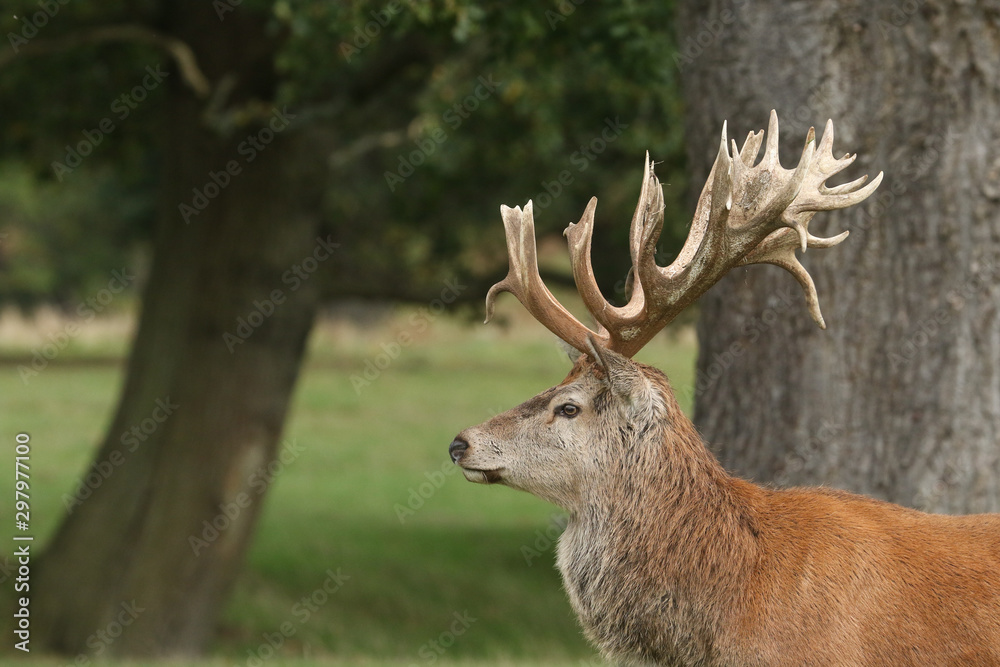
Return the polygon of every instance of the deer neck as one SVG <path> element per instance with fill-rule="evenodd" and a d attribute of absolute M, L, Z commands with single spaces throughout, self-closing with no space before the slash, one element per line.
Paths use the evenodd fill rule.
<path fill-rule="evenodd" d="M 588 491 L 589 500 L 573 511 L 558 549 L 558 565 L 571 601 L 589 637 L 613 655 L 634 657 L 627 640 L 666 626 L 676 629 L 676 637 L 664 639 L 662 658 L 682 653 L 690 655 L 711 653 L 711 644 L 744 596 L 757 555 L 758 509 L 763 489 L 729 476 L 702 442 L 692 424 L 682 415 L 664 432 L 650 436 L 655 440 L 633 443 L 619 469 L 631 471 L 627 478 L 599 479 Z"/>
<path fill-rule="evenodd" d="M 610 473 L 597 477 L 581 492 L 582 500 L 571 512 L 569 526 L 594 544 L 613 549 L 630 546 L 635 554 L 655 559 L 671 554 L 670 563 L 659 563 L 687 578 L 691 562 L 703 557 L 708 547 L 724 548 L 728 545 L 750 550 L 756 535 L 762 489 L 728 474 L 706 447 L 689 421 L 683 416 L 664 432 L 650 435 L 647 442 L 628 443 L 622 448 L 623 458 L 615 465 L 606 466 Z"/>

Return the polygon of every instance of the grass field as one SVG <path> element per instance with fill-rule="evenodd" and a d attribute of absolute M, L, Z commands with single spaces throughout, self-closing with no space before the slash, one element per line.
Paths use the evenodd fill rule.
<path fill-rule="evenodd" d="M 481 422 L 561 380 L 570 362 L 539 325 L 515 318 L 516 327 L 469 325 L 439 318 L 423 331 L 412 330 L 412 311 L 399 311 L 368 329 L 329 324 L 317 328 L 284 434 L 304 450 L 273 483 L 246 565 L 225 613 L 207 665 L 285 664 L 516 665 L 602 664 L 582 638 L 554 568 L 554 538 L 559 532 L 561 511 L 524 493 L 467 483 L 448 461 L 447 446 L 459 429 Z M 2 351 L 0 431 L 9 439 L 23 429 L 32 436 L 33 526 L 42 546 L 57 526 L 63 507 L 61 496 L 72 491 L 108 421 L 121 381 L 123 342 L 112 340 L 69 347 L 25 387 L 16 370 L 29 348 L 8 345 Z M 689 334 L 659 337 L 638 357 L 667 371 L 684 403 L 693 377 L 694 344 Z M 303 606 L 300 600 L 320 590 L 329 576 L 336 574 L 340 587 L 323 603 Z M 399 348 L 394 359 L 378 358 L 403 332 L 413 333 L 417 341 Z M 4 491 L 0 506 L 4 516 L 11 516 L 10 494 Z M 370 384 L 357 382 L 368 367 Z"/>

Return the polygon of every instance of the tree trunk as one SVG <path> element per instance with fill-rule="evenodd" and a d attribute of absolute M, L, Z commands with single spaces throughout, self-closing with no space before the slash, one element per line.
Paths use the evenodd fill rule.
<path fill-rule="evenodd" d="M 808 127 L 835 120 L 835 154 L 858 153 L 858 162 L 839 181 L 884 170 L 885 179 L 874 197 L 859 207 L 816 215 L 810 230 L 823 237 L 848 229 L 851 237 L 833 249 L 808 251 L 803 262 L 814 277 L 828 330 L 819 330 L 809 319 L 801 291 L 790 275 L 772 266 L 736 270 L 702 299 L 695 422 L 729 469 L 762 482 L 832 485 L 930 511 L 959 512 L 1000 511 L 1000 160 L 1000 26 L 995 12 L 978 3 L 903 2 L 889 5 L 835 2 L 788 3 L 777 0 L 749 3 L 685 1 L 680 11 L 681 52 L 676 59 L 684 75 L 692 183 L 702 184 L 716 152 L 723 119 L 729 118 L 730 137 L 741 141 L 747 131 L 765 127 L 769 109 L 775 108 L 781 121 L 783 164 L 796 162 Z"/>
<path fill-rule="evenodd" d="M 142 315 L 117 413 L 93 464 L 99 475 L 87 477 L 76 501 L 38 565 L 33 583 L 33 638 L 50 650 L 91 656 L 194 654 L 204 648 L 246 550 L 272 472 L 266 468 L 278 455 L 285 466 L 297 455 L 297 447 L 278 448 L 281 430 L 317 305 L 319 285 L 290 273 L 317 249 L 318 219 L 305 211 L 318 211 L 318 202 L 302 197 L 301 155 L 310 153 L 296 135 L 294 124 L 260 136 L 253 160 L 241 143 L 263 126 L 248 126 L 226 138 L 205 129 L 200 119 L 204 103 L 194 100 L 173 71 L 171 75 L 164 149 L 163 196 L 152 271 L 144 294 Z M 270 45 L 263 22 L 251 25 L 236 11 L 219 22 L 210 3 L 183 3 L 189 15 L 173 17 L 179 35 L 191 44 L 211 80 L 232 72 L 238 82 L 233 101 L 272 98 L 270 74 L 253 55 Z M 197 206 L 208 203 L 186 221 L 179 205 Z M 196 202 L 192 187 L 202 192 L 206 200 Z"/>

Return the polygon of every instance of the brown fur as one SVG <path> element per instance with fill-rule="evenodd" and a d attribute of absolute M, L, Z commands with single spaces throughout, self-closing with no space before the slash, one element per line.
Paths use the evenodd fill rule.
<path fill-rule="evenodd" d="M 677 404 L 663 372 L 604 351 L 596 361 L 582 356 L 562 384 L 487 422 L 458 434 L 469 446 L 457 460 L 472 481 L 505 483 L 559 504 L 571 514 L 558 548 L 558 563 L 568 595 L 586 633 L 608 658 L 632 664 L 723 666 L 1000 666 L 1000 515 L 935 516 L 833 489 L 770 490 L 730 476 L 711 454 Z M 555 413 L 567 401 L 582 408 L 572 419 Z"/>

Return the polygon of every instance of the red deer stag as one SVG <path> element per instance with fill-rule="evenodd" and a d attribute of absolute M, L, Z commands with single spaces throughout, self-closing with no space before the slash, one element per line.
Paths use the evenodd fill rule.
<path fill-rule="evenodd" d="M 789 270 L 804 288 L 812 317 L 824 328 L 812 279 L 795 257 L 796 248 L 828 248 L 848 235 L 819 239 L 806 229 L 814 213 L 858 204 L 873 193 L 882 176 L 829 187 L 824 182 L 853 162 L 853 156 L 833 158 L 833 124 L 828 122 L 818 148 L 811 128 L 797 168 L 789 170 L 779 166 L 777 117 L 772 111 L 764 156 L 755 164 L 764 132 L 751 133 L 731 157 L 724 127 L 719 152 L 698 203 L 688 240 L 671 266 L 658 267 L 653 256 L 663 220 L 662 192 L 648 157 L 630 236 L 633 290 L 627 306 L 614 307 L 602 297 L 594 278 L 589 255 L 596 199 L 590 201 L 580 222 L 566 229 L 576 284 L 598 330 L 590 331 L 557 302 L 538 275 L 531 202 L 524 209 L 501 207 L 510 261 L 509 273 L 487 295 L 487 322 L 499 291 L 511 291 L 539 322 L 581 353 L 564 382 L 503 414 L 458 434 L 448 451 L 470 482 L 504 484 L 557 504 L 569 513 L 569 523 L 558 544 L 557 563 L 572 605 L 586 633 L 607 658 L 630 664 L 722 666 L 1000 666 L 1000 515 L 937 516 L 829 488 L 768 489 L 729 475 L 712 455 L 678 405 L 664 373 L 630 359 L 660 329 L 735 266 L 768 262 Z"/>

